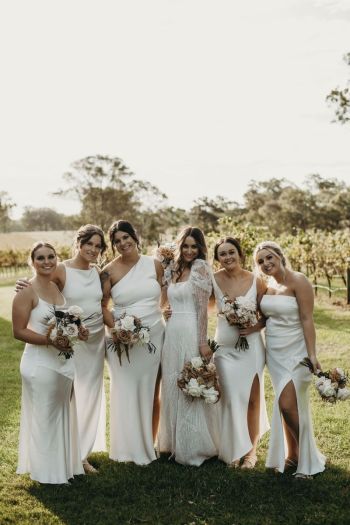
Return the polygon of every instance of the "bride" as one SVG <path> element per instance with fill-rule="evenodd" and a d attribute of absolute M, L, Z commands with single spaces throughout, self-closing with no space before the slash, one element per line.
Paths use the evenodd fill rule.
<path fill-rule="evenodd" d="M 191 400 L 177 387 L 177 379 L 186 362 L 197 356 L 201 356 L 206 359 L 211 357 L 211 351 L 207 343 L 207 315 L 208 301 L 212 291 L 212 280 L 211 271 L 206 261 L 207 250 L 203 233 L 199 228 L 189 227 L 182 231 L 177 242 L 178 248 L 174 274 L 168 283 L 169 319 L 166 327 L 162 358 L 162 393 L 160 435 L 159 444 L 161 452 L 171 453 L 177 462 L 182 464 L 199 466 L 207 459 L 217 455 L 217 444 L 216 406 L 206 404 L 201 400 Z"/>

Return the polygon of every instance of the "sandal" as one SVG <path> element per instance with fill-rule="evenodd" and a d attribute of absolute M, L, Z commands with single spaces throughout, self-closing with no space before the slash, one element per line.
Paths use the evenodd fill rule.
<path fill-rule="evenodd" d="M 312 475 L 308 475 L 300 473 L 296 473 L 298 474 L 295 474 L 295 479 L 303 479 L 312 480 L 313 478 L 313 476 Z"/>
<path fill-rule="evenodd" d="M 232 461 L 228 466 L 229 468 L 238 469 L 240 465 L 240 460 L 234 460 L 236 461 Z"/>
<path fill-rule="evenodd" d="M 247 469 L 249 470 L 254 469 L 255 466 L 257 461 L 257 456 L 255 455 L 248 455 L 244 457 L 243 462 L 241 466 L 241 469 Z"/>
<path fill-rule="evenodd" d="M 84 463 L 83 461 L 83 466 L 85 474 L 97 474 L 98 472 L 98 470 L 92 465 L 87 461 L 85 461 Z"/>
<path fill-rule="evenodd" d="M 296 470 L 298 465 L 298 460 L 291 458 L 286 458 L 285 462 L 284 471 L 284 472 L 292 470 Z"/>

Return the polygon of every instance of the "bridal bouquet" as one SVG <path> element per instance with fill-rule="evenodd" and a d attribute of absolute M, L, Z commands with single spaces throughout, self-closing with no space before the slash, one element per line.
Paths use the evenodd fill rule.
<path fill-rule="evenodd" d="M 346 386 L 348 382 L 348 375 L 340 368 L 335 368 L 325 372 L 321 371 L 317 371 L 316 375 L 318 379 L 316 381 L 315 385 L 318 392 L 322 399 L 327 402 L 334 403 L 338 400 L 345 400 L 350 398 L 350 390 Z M 313 372 L 313 367 L 309 358 L 305 358 L 300 364 L 309 368 L 310 371 Z"/>
<path fill-rule="evenodd" d="M 119 317 L 115 321 L 114 327 L 110 330 L 112 339 L 107 346 L 117 353 L 121 367 L 122 366 L 121 359 L 122 354 L 124 351 L 130 364 L 129 354 L 129 350 L 138 343 L 147 345 L 148 349 L 150 353 L 155 352 L 156 348 L 150 341 L 150 328 L 142 324 L 141 320 L 135 316 L 124 313 Z"/>
<path fill-rule="evenodd" d="M 222 313 L 225 317 L 230 325 L 234 325 L 240 328 L 247 328 L 255 325 L 258 322 L 257 315 L 256 303 L 244 297 L 238 297 L 232 300 L 226 295 L 223 298 Z M 234 348 L 241 350 L 245 350 L 249 348 L 248 342 L 245 336 L 239 335 Z"/>
<path fill-rule="evenodd" d="M 177 384 L 184 394 L 192 398 L 201 398 L 208 404 L 214 404 L 219 400 L 220 394 L 215 364 L 206 362 L 200 357 L 193 357 L 189 362 L 185 363 L 184 367 L 177 381 Z"/>
<path fill-rule="evenodd" d="M 79 306 L 73 305 L 64 311 L 54 308 L 53 317 L 46 319 L 48 326 L 47 338 L 49 342 L 51 341 L 56 345 L 62 348 L 58 355 L 64 355 L 67 360 L 72 357 L 74 353 L 74 345 L 80 340 L 87 340 L 89 333 L 89 331 L 83 323 L 82 317 L 83 311 Z"/>
<path fill-rule="evenodd" d="M 156 250 L 155 255 L 156 259 L 160 261 L 164 270 L 164 283 L 169 282 L 171 279 L 172 273 L 174 269 L 176 244 L 172 243 L 165 243 L 164 245 L 158 244 L 158 248 Z"/>

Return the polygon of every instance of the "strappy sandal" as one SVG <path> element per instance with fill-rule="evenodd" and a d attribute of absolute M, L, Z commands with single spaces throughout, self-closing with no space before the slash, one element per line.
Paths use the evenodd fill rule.
<path fill-rule="evenodd" d="M 294 475 L 295 479 L 312 480 L 313 478 L 313 476 L 312 475 L 308 475 L 300 473 L 298 473 Z"/>
<path fill-rule="evenodd" d="M 247 469 L 249 470 L 254 469 L 255 466 L 257 461 L 257 456 L 253 455 L 248 455 L 244 457 L 243 462 L 241 466 L 241 469 Z"/>
<path fill-rule="evenodd" d="M 285 462 L 284 471 L 285 472 L 292 470 L 296 470 L 296 469 L 298 465 L 298 461 L 294 459 L 290 458 L 286 458 Z"/>
<path fill-rule="evenodd" d="M 240 460 L 234 460 L 236 461 L 232 461 L 228 466 L 229 468 L 238 469 L 240 466 Z"/>
<path fill-rule="evenodd" d="M 92 465 L 87 461 L 85 461 L 84 463 L 83 461 L 83 466 L 85 474 L 97 474 L 98 472 L 98 470 Z"/>

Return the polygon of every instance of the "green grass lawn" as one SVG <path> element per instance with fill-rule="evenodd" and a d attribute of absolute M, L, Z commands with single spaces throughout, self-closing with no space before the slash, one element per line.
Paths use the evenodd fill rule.
<path fill-rule="evenodd" d="M 259 449 L 259 460 L 257 469 L 251 472 L 228 469 L 223 463 L 214 459 L 199 468 L 181 466 L 163 457 L 148 467 L 139 467 L 132 464 L 118 464 L 109 460 L 107 454 L 92 454 L 91 461 L 99 470 L 99 475 L 78 477 L 71 486 L 45 486 L 30 480 L 28 476 L 15 475 L 16 467 L 21 384 L 19 366 L 23 345 L 13 340 L 9 321 L 0 319 L 1 404 L 0 409 L 0 465 L 0 524 L 32 524 L 103 525 L 134 524 L 199 525 L 258 525 L 293 524 L 341 525 L 350 524 L 350 401 L 333 405 L 325 404 L 312 391 L 312 406 L 317 443 L 328 459 L 326 471 L 312 480 L 296 480 L 290 475 L 277 475 L 264 469 L 268 436 L 264 438 Z M 335 364 L 350 369 L 350 311 L 344 307 L 334 306 L 326 301 L 320 301 L 316 309 L 315 318 L 318 335 L 319 357 L 325 368 Z M 267 374 L 266 393 L 270 413 L 272 398 L 271 385 Z"/>

